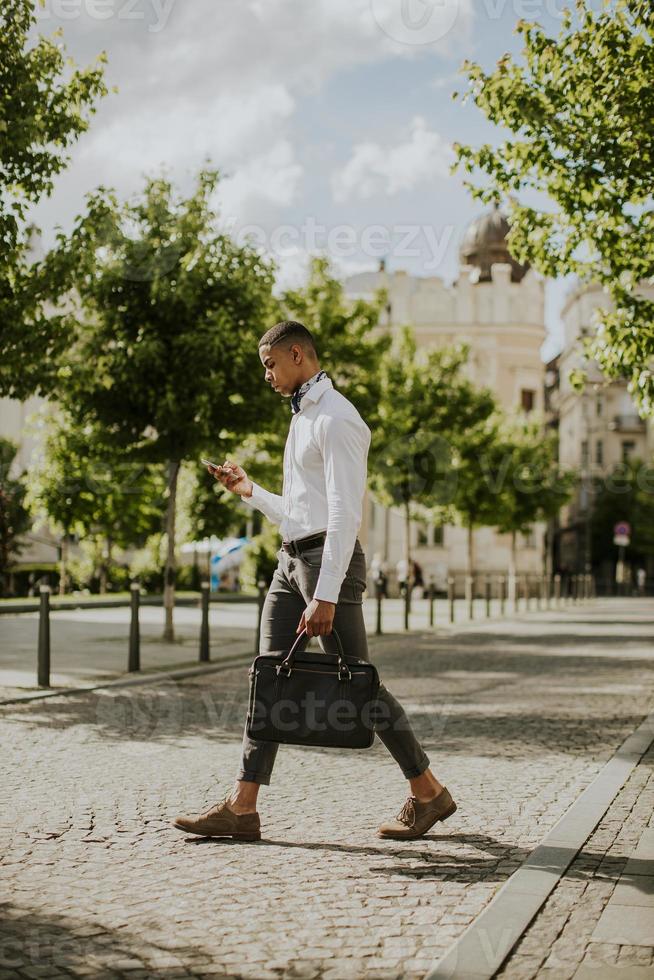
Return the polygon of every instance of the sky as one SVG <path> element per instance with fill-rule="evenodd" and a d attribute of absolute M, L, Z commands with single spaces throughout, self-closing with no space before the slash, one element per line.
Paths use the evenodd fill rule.
<path fill-rule="evenodd" d="M 465 84 L 459 69 L 465 57 L 490 68 L 506 51 L 519 53 L 520 41 L 514 30 L 518 19 L 538 20 L 552 36 L 559 32 L 564 0 L 46 0 L 39 14 L 38 32 L 48 35 L 61 27 L 66 50 L 80 66 L 91 64 L 102 50 L 108 58 L 104 80 L 112 91 L 100 103 L 89 128 L 72 150 L 70 167 L 58 177 L 53 194 L 35 207 L 32 217 L 42 230 L 45 246 L 52 244 L 57 226 L 67 231 L 84 207 L 84 196 L 102 183 L 126 199 L 143 188 L 145 176 L 166 172 L 182 193 L 191 193 L 198 170 L 209 161 L 222 172 L 216 203 L 224 226 L 239 240 L 251 240 L 277 261 L 279 287 L 301 284 L 310 254 L 328 252 L 339 275 L 376 268 L 383 256 L 389 268 L 453 280 L 458 270 L 458 248 L 466 227 L 482 209 L 464 187 L 462 174 L 450 174 L 453 141 L 476 145 L 498 137 L 477 108 L 451 99 Z M 563 338 L 558 315 L 568 284 L 550 283 L 545 296 L 548 336 L 541 352 L 545 360 L 558 352 Z"/>

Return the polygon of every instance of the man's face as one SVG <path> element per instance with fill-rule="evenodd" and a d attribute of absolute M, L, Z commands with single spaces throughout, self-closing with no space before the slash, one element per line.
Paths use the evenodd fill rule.
<path fill-rule="evenodd" d="M 268 345 L 259 347 L 259 353 L 260 359 L 265 369 L 265 381 L 271 385 L 279 394 L 290 397 L 301 382 L 302 368 L 304 353 L 301 347 L 296 343 L 290 343 L 286 341 L 281 341 L 272 347 Z"/>

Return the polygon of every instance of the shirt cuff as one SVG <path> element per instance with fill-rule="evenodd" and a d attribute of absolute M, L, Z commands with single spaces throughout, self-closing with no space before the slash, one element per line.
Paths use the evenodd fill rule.
<path fill-rule="evenodd" d="M 321 569 L 314 592 L 313 598 L 318 600 L 331 602 L 337 604 L 343 579 L 343 577 L 334 574 L 325 569 Z"/>
<path fill-rule="evenodd" d="M 248 497 L 243 495 L 239 495 L 241 500 L 249 506 L 258 507 L 257 499 L 260 503 L 260 498 L 257 497 L 257 491 L 259 488 L 257 484 L 252 480 L 252 494 Z"/>

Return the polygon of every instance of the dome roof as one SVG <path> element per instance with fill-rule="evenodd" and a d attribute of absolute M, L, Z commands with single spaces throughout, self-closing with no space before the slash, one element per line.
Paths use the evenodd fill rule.
<path fill-rule="evenodd" d="M 476 218 L 469 226 L 464 235 L 460 250 L 461 263 L 479 268 L 478 282 L 491 281 L 491 267 L 493 263 L 509 263 L 512 269 L 511 281 L 520 282 L 529 268 L 528 264 L 520 265 L 510 254 L 506 244 L 506 238 L 511 226 L 506 217 L 497 205 Z"/>

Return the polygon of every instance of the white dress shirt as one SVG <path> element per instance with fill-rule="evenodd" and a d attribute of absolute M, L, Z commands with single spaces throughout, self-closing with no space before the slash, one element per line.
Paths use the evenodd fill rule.
<path fill-rule="evenodd" d="M 336 603 L 353 551 L 362 516 L 363 499 L 366 487 L 367 461 L 372 432 L 353 404 L 334 388 L 330 377 L 325 377 L 312 385 L 302 398 L 299 411 L 292 415 L 284 452 L 283 495 L 273 494 L 252 480 L 252 496 L 240 498 L 247 504 L 258 509 L 279 527 L 283 541 L 294 540 L 323 530 L 327 532 L 323 550 L 321 566 L 313 598 Z"/>

